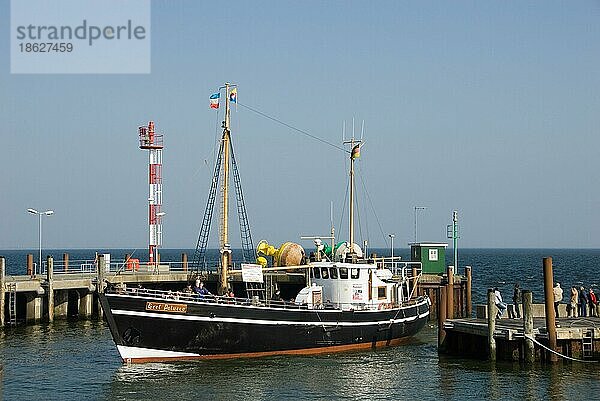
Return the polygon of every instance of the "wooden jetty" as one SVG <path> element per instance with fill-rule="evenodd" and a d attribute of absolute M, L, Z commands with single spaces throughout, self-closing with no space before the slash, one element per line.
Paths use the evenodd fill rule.
<path fill-rule="evenodd" d="M 446 315 L 443 308 L 438 314 L 438 348 L 440 353 L 463 357 L 473 357 L 479 359 L 521 361 L 532 363 L 537 361 L 554 363 L 560 361 L 600 361 L 600 317 L 559 318 L 555 317 L 553 288 L 552 259 L 548 257 L 543 259 L 545 303 L 541 305 L 533 305 L 531 291 L 523 291 L 523 319 L 510 319 L 496 318 L 498 310 L 495 304 L 495 297 L 492 289 L 488 289 L 488 302 L 486 306 L 478 306 L 478 318 L 456 318 Z M 565 304 L 558 311 L 566 315 Z M 440 298 L 445 302 L 447 298 Z"/>
<path fill-rule="evenodd" d="M 560 318 L 556 320 L 557 347 L 555 351 L 570 358 L 583 359 L 600 359 L 600 318 L 596 317 L 589 318 Z M 440 351 L 446 354 L 464 357 L 471 357 L 479 359 L 490 359 L 490 352 L 488 338 L 488 319 L 472 318 L 446 320 L 444 326 L 445 340 Z M 501 360 L 525 361 L 527 352 L 525 327 L 523 319 L 497 319 L 493 333 L 496 346 L 496 359 Z M 545 317 L 535 317 L 533 321 L 533 330 L 529 336 L 534 338 L 539 345 L 534 348 L 534 359 L 538 361 L 550 361 L 549 354 L 543 346 L 549 347 L 549 338 Z"/>
<path fill-rule="evenodd" d="M 122 261 L 107 263 L 101 254 L 96 261 L 70 261 L 66 253 L 61 261 L 55 264 L 53 257 L 48 257 L 45 270 L 40 273 L 32 267 L 33 258 L 28 256 L 27 275 L 6 275 L 5 259 L 0 256 L 0 327 L 14 325 L 18 322 L 33 323 L 44 321 L 52 322 L 56 318 L 65 318 L 72 315 L 81 318 L 101 317 L 98 295 L 107 285 L 120 286 L 142 286 L 146 288 L 179 291 L 185 287 L 196 273 L 188 269 L 187 255 L 183 253 L 181 262 L 159 262 L 152 264 L 140 264 L 137 259 L 131 259 L 127 254 Z M 282 273 L 270 275 L 269 279 L 278 285 L 283 294 L 294 292 L 298 288 L 304 285 L 305 280 L 303 275 L 287 275 Z M 216 288 L 219 278 L 218 271 L 203 271 L 198 273 L 206 283 L 208 288 Z M 245 288 L 239 276 L 232 278 L 231 286 L 235 292 L 243 292 Z"/>

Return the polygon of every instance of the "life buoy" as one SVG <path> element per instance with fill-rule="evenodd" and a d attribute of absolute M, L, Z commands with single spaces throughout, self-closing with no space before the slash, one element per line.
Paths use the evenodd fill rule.
<path fill-rule="evenodd" d="M 127 270 L 134 271 L 132 270 L 139 271 L 139 259 L 135 258 L 129 258 L 127 262 Z"/>

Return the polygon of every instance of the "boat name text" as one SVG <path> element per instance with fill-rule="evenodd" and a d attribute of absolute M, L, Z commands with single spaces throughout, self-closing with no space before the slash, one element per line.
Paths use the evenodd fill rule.
<path fill-rule="evenodd" d="M 147 302 L 145 309 L 151 311 L 167 312 L 180 313 L 187 313 L 187 304 L 173 304 L 154 302 Z"/>

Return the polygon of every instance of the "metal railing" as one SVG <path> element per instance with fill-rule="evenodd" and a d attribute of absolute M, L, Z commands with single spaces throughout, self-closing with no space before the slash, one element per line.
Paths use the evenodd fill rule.
<path fill-rule="evenodd" d="M 211 295 L 203 295 L 181 291 L 170 291 L 141 288 L 116 287 L 106 291 L 110 293 L 125 294 L 132 296 L 147 297 L 161 301 L 178 301 L 201 304 L 222 304 L 242 306 L 249 306 L 273 308 L 301 310 L 351 310 L 360 311 L 388 309 L 392 309 L 400 307 L 407 307 L 418 303 L 421 297 L 400 304 L 396 303 L 340 303 L 326 302 L 310 307 L 306 304 L 298 304 L 293 301 L 275 300 L 267 300 L 256 297 L 247 298 Z"/>
<path fill-rule="evenodd" d="M 190 271 L 189 263 L 179 262 L 163 262 L 150 264 L 146 262 L 128 263 L 124 260 L 104 264 L 106 273 L 122 274 L 149 273 L 155 274 L 168 273 L 180 273 Z M 58 275 L 63 274 L 97 274 L 98 262 L 95 260 L 69 260 L 67 264 L 61 260 L 53 261 L 53 273 Z M 34 275 L 47 275 L 47 262 L 43 261 L 41 268 L 38 268 L 38 263 L 34 263 Z"/>
<path fill-rule="evenodd" d="M 390 270 L 394 276 L 399 276 L 405 278 L 412 277 L 412 269 L 416 267 L 417 275 L 420 275 L 422 271 L 422 263 L 414 261 L 402 261 L 400 257 L 384 257 L 382 258 L 376 258 L 373 260 L 379 268 L 386 268 Z"/>

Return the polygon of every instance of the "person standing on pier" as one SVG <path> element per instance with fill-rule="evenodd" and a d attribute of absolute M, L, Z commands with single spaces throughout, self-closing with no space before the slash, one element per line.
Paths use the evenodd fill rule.
<path fill-rule="evenodd" d="M 494 288 L 495 302 L 496 307 L 498 308 L 498 312 L 496 316 L 496 319 L 500 319 L 504 312 L 506 311 L 507 307 L 506 303 L 503 302 L 501 294 L 498 288 Z"/>
<path fill-rule="evenodd" d="M 521 313 L 522 293 L 519 283 L 518 282 L 514 284 L 513 295 L 513 299 L 514 309 L 516 316 L 516 318 L 520 319 L 521 317 Z"/>
<path fill-rule="evenodd" d="M 579 290 L 579 317 L 586 317 L 587 315 L 587 310 L 586 312 L 587 306 L 587 295 L 583 286 L 581 286 Z"/>
<path fill-rule="evenodd" d="M 590 313 L 589 316 L 591 317 L 598 316 L 596 312 L 596 308 L 598 304 L 598 300 L 592 288 L 590 288 L 589 291 L 589 309 Z"/>
<path fill-rule="evenodd" d="M 556 283 L 553 290 L 554 302 L 555 317 L 558 318 L 559 316 L 559 305 L 563 298 L 563 291 L 561 287 L 560 288 L 560 283 L 556 282 Z"/>
<path fill-rule="evenodd" d="M 570 308 L 569 317 L 577 317 L 578 315 L 578 291 L 576 287 L 572 285 L 571 289 L 570 304 Z"/>

